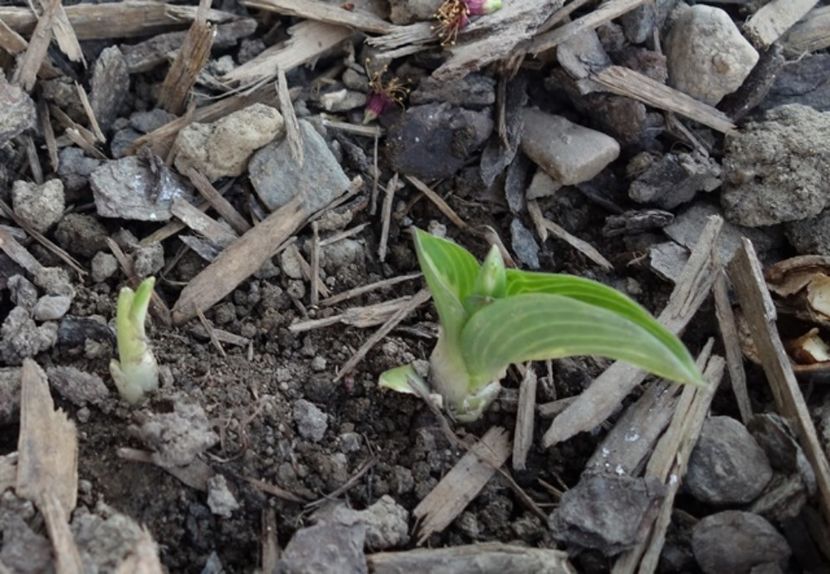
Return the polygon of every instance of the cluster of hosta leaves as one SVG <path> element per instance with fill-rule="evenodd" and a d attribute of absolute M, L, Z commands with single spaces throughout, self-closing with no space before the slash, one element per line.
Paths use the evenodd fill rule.
<path fill-rule="evenodd" d="M 481 265 L 469 251 L 452 242 L 415 229 L 415 245 L 420 264 L 440 319 L 441 335 L 430 360 L 430 381 L 432 389 L 442 396 L 447 407 L 461 420 L 474 420 L 497 394 L 499 381 L 510 364 L 580 355 L 600 356 L 627 362 L 661 377 L 683 383 L 702 384 L 701 375 L 685 346 L 638 304 L 623 294 L 598 282 L 570 275 L 528 272 L 505 268 L 499 250 L 494 246 Z M 397 369 L 381 375 L 381 385 L 407 391 L 406 382 L 414 379 L 412 371 Z"/>

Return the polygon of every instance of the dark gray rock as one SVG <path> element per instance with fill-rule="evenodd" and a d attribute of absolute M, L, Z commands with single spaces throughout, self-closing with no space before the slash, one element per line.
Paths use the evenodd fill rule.
<path fill-rule="evenodd" d="M 169 413 L 153 414 L 138 427 L 132 429 L 145 444 L 154 451 L 153 456 L 154 461 L 161 466 L 181 466 L 189 464 L 198 456 L 218 442 L 219 438 L 212 429 L 212 425 L 202 407 L 179 397 L 174 401 L 174 411 Z"/>
<path fill-rule="evenodd" d="M 130 126 L 135 130 L 144 134 L 149 133 L 171 121 L 177 118 L 176 116 L 160 108 L 155 108 L 148 111 L 137 111 L 130 115 L 129 120 Z"/>
<path fill-rule="evenodd" d="M 697 499 L 704 503 L 716 505 L 741 504 L 747 503 L 757 498 L 772 478 L 772 469 L 764 452 L 746 428 L 738 421 L 730 417 L 718 416 L 708 418 L 705 422 L 696 446 L 691 455 L 684 483 L 687 490 Z"/>
<path fill-rule="evenodd" d="M 830 209 L 825 209 L 818 216 L 788 223 L 784 227 L 786 236 L 791 245 L 801 255 L 830 255 Z"/>
<path fill-rule="evenodd" d="M 81 149 L 76 147 L 66 147 L 59 151 L 59 162 L 58 174 L 64 184 L 64 189 L 68 200 L 75 201 L 80 198 L 75 195 L 88 185 L 89 177 L 94 170 L 101 165 L 101 160 L 93 158 L 87 157 Z"/>
<path fill-rule="evenodd" d="M 0 426 L 8 425 L 17 421 L 19 416 L 20 398 L 21 370 L 16 367 L 0 367 Z"/>
<path fill-rule="evenodd" d="M 98 214 L 103 217 L 148 221 L 167 221 L 171 218 L 170 206 L 174 198 L 189 196 L 188 187 L 174 173 L 159 162 L 155 162 L 152 169 L 146 162 L 135 156 L 129 156 L 121 159 L 104 163 L 91 174 L 90 181 Z"/>
<path fill-rule="evenodd" d="M 811 107 L 819 111 L 830 111 L 830 53 L 813 53 L 787 62 L 778 74 L 766 98 L 761 104 L 762 109 L 770 109 L 787 104 L 800 104 Z"/>
<path fill-rule="evenodd" d="M 38 293 L 36 287 L 27 279 L 22 275 L 14 275 L 8 279 L 7 285 L 10 292 L 12 302 L 16 305 L 25 308 L 29 310 L 33 309 L 38 299 Z"/>
<path fill-rule="evenodd" d="M 64 366 L 60 366 L 47 369 L 47 374 L 50 385 L 61 397 L 82 408 L 88 404 L 97 405 L 101 404 L 110 394 L 106 385 L 98 375 L 82 371 L 74 367 Z"/>
<path fill-rule="evenodd" d="M 123 55 L 117 46 L 110 46 L 102 51 L 95 63 L 91 83 L 90 104 L 97 120 L 102 130 L 108 131 L 117 117 L 120 109 L 124 105 L 130 90 L 130 78 L 126 62 Z"/>
<path fill-rule="evenodd" d="M 492 78 L 478 73 L 468 74 L 463 79 L 448 81 L 440 81 L 430 76 L 423 78 L 417 88 L 410 94 L 410 104 L 417 105 L 436 102 L 445 102 L 452 105 L 470 108 L 486 107 L 494 104 L 496 99 L 495 94 L 496 81 Z"/>
<path fill-rule="evenodd" d="M 637 543 L 643 521 L 657 502 L 664 496 L 665 488 L 657 479 L 649 479 L 603 474 L 583 476 L 579 483 L 563 495 L 557 508 L 550 517 L 549 524 L 555 538 L 561 542 L 579 547 L 598 550 L 607 555 L 615 555 L 631 547 Z"/>
<path fill-rule="evenodd" d="M 830 113 L 823 113 L 803 105 L 786 105 L 768 111 L 761 120 L 747 123 L 740 131 L 726 137 L 723 167 L 724 188 L 721 199 L 727 218 L 740 225 L 755 227 L 799 220 L 814 217 L 830 205 L 830 148 L 816 143 L 830 141 Z"/>
<path fill-rule="evenodd" d="M 79 549 L 85 572 L 114 572 L 135 547 L 139 540 L 145 535 L 140 525 L 131 518 L 99 503 L 94 514 L 85 508 L 81 508 L 75 512 L 70 527 Z"/>
<path fill-rule="evenodd" d="M 41 267 L 35 273 L 33 279 L 35 284 L 42 289 L 49 295 L 65 295 L 74 299 L 75 293 L 72 281 L 69 276 L 68 272 L 64 269 L 59 267 Z"/>
<path fill-rule="evenodd" d="M 482 146 L 492 133 L 493 123 L 489 111 L 472 111 L 444 103 L 413 106 L 398 116 L 388 130 L 386 141 L 386 149 L 393 169 L 399 172 L 429 180 L 452 176 L 461 169 L 474 152 Z"/>
<path fill-rule="evenodd" d="M 697 152 L 690 153 L 670 153 L 655 162 L 633 181 L 629 189 L 629 197 L 639 203 L 652 203 L 663 209 L 672 209 L 693 199 L 699 191 L 710 192 L 720 186 L 721 169 L 716 161 Z"/>
<path fill-rule="evenodd" d="M 692 546 L 695 557 L 703 572 L 707 574 L 739 573 L 748 572 L 755 566 L 770 563 L 785 562 L 792 552 L 785 538 L 765 519 L 753 513 L 736 511 L 726 511 L 708 516 L 697 523 L 692 534 Z"/>
<path fill-rule="evenodd" d="M 98 219 L 90 215 L 78 213 L 70 213 L 63 218 L 55 229 L 55 238 L 58 244 L 73 255 L 85 257 L 92 257 L 98 252 L 108 249 L 106 240 L 108 236 L 108 232 Z"/>
<path fill-rule="evenodd" d="M 409 541 L 409 512 L 388 495 L 384 495 L 376 502 L 364 510 L 359 511 L 340 505 L 322 509 L 313 516 L 314 520 L 324 523 L 333 523 L 345 526 L 361 525 L 366 527 L 366 548 L 375 551 L 388 549 L 404 545 Z"/>
<path fill-rule="evenodd" d="M 365 538 L 365 527 L 361 525 L 347 526 L 323 523 L 297 531 L 287 545 L 280 561 L 278 569 L 285 574 L 339 574 L 343 573 L 366 574 L 368 570 L 363 550 Z"/>
<path fill-rule="evenodd" d="M 110 141 L 110 148 L 113 158 L 118 159 L 128 156 L 132 147 L 134 142 L 141 136 L 141 133 L 133 129 L 128 127 L 115 132 Z"/>
<path fill-rule="evenodd" d="M 511 241 L 514 252 L 519 260 L 531 269 L 539 269 L 540 265 L 538 256 L 539 250 L 539 246 L 534 237 L 531 231 L 524 226 L 519 219 L 514 218 L 511 223 Z"/>
<path fill-rule="evenodd" d="M 747 510 L 762 516 L 773 523 L 785 523 L 798 517 L 807 501 L 809 495 L 806 485 L 798 474 L 788 475 L 782 475 L 776 474 L 763 493 L 753 503 Z"/>
<path fill-rule="evenodd" d="M 328 427 L 328 415 L 321 410 L 314 404 L 304 399 L 299 399 L 294 404 L 293 417 L 301 436 L 314 442 L 319 442 L 323 438 Z"/>
<path fill-rule="evenodd" d="M 38 326 L 30 316 L 29 310 L 18 306 L 11 310 L 0 327 L 0 359 L 8 365 L 20 365 L 24 358 L 32 357 L 52 347 L 57 339 L 57 323 L 48 323 Z"/>
<path fill-rule="evenodd" d="M 656 10 L 653 5 L 649 4 L 640 6 L 623 15 L 620 19 L 626 38 L 633 44 L 639 44 L 643 43 L 650 38 L 656 23 Z"/>
<path fill-rule="evenodd" d="M 136 275 L 141 278 L 148 277 L 160 271 L 164 266 L 165 262 L 163 246 L 161 242 L 156 242 L 149 245 L 145 245 L 136 247 L 133 252 L 133 270 Z"/>
<path fill-rule="evenodd" d="M 34 128 L 36 123 L 36 112 L 34 103 L 27 93 L 18 86 L 7 82 L 4 75 L 0 80 L 0 108 L 2 112 L 0 116 L 0 146 L 25 131 Z"/>
<path fill-rule="evenodd" d="M 277 209 L 288 203 L 296 195 L 301 193 L 307 210 L 313 211 L 321 208 L 347 189 L 349 185 L 349 180 L 324 140 L 311 124 L 304 120 L 300 120 L 300 130 L 303 138 L 304 160 L 302 167 L 298 167 L 291 153 L 287 139 L 272 142 L 254 153 L 248 165 L 250 180 L 262 202 L 272 211 Z"/>
<path fill-rule="evenodd" d="M 17 513 L 6 511 L 0 513 L 0 533 L 4 542 L 0 548 L 0 564 L 6 571 L 22 574 L 35 574 L 52 571 L 52 546 L 47 537 L 31 529 L 26 520 Z"/>

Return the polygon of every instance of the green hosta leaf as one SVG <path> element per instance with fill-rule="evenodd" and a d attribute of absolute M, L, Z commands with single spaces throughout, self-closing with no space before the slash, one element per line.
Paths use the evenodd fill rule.
<path fill-rule="evenodd" d="M 564 296 L 605 309 L 628 319 L 650 333 L 673 352 L 675 356 L 688 356 L 688 352 L 682 342 L 653 317 L 650 313 L 637 303 L 622 293 L 599 282 L 567 274 L 556 274 L 507 270 L 507 278 L 506 297 L 524 294 L 541 293 Z"/>
<path fill-rule="evenodd" d="M 578 355 L 595 355 L 627 362 L 665 378 L 679 382 L 702 384 L 702 380 L 692 358 L 682 345 L 666 345 L 662 339 L 655 336 L 640 318 L 620 313 L 606 305 L 591 304 L 583 297 L 556 295 L 544 293 L 530 293 L 497 300 L 483 308 L 467 321 L 461 336 L 461 349 L 471 380 L 471 392 L 499 377 L 508 365 L 531 360 L 543 360 Z M 596 298 L 604 302 L 611 300 L 610 296 L 603 297 L 600 289 L 594 289 Z M 609 288 L 602 286 L 604 290 L 613 291 Z"/>
<path fill-rule="evenodd" d="M 463 302 L 472 291 L 479 271 L 479 265 L 474 256 L 465 249 L 450 241 L 439 238 L 415 228 L 414 233 L 416 251 L 420 266 L 432 295 L 442 326 L 449 337 L 456 339 L 466 318 Z"/>

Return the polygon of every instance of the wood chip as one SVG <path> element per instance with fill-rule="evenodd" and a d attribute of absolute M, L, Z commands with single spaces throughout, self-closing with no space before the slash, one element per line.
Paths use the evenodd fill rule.
<path fill-rule="evenodd" d="M 607 271 L 613 270 L 613 265 L 595 248 L 587 242 L 575 236 L 557 224 L 544 217 L 536 201 L 528 201 L 528 210 L 535 225 L 538 221 L 539 226 L 551 233 L 559 239 L 567 243 L 587 257 L 589 259 Z M 547 237 L 540 237 L 543 243 Z"/>
<path fill-rule="evenodd" d="M 533 369 L 528 365 L 520 386 L 513 443 L 512 464 L 514 470 L 524 470 L 526 466 L 527 455 L 533 442 L 534 421 L 536 412 L 536 391 L 538 379 Z"/>
<path fill-rule="evenodd" d="M 304 163 L 304 145 L 302 135 L 299 124 L 290 95 L 286 76 L 284 70 L 279 68 L 276 81 L 277 99 L 279 104 L 279 108 L 285 123 L 286 137 L 292 157 L 299 167 L 302 167 Z"/>
<path fill-rule="evenodd" d="M 765 48 L 771 45 L 776 41 L 816 6 L 819 0 L 772 0 L 757 10 L 742 29 L 749 39 L 756 47 Z"/>
<path fill-rule="evenodd" d="M 450 221 L 460 229 L 466 231 L 471 228 L 446 202 L 443 198 L 442 198 L 425 183 L 414 176 L 406 176 L 406 179 L 428 198 Z"/>
<path fill-rule="evenodd" d="M 25 270 L 31 275 L 34 275 L 44 267 L 24 246 L 17 242 L 10 232 L 4 229 L 0 228 L 0 249 L 13 261 Z"/>
<path fill-rule="evenodd" d="M 607 419 L 630 392 L 647 377 L 647 373 L 626 363 L 618 361 L 607 369 L 570 405 L 555 419 L 544 436 L 543 443 L 546 449 L 581 432 L 589 431 Z M 719 268 L 717 257 L 718 238 L 724 220 L 717 216 L 710 216 L 665 308 L 657 319 L 670 331 L 677 335 L 683 330 L 707 297 Z"/>
<path fill-rule="evenodd" d="M 244 479 L 254 487 L 264 493 L 292 502 L 303 504 L 309 501 L 279 486 L 257 479 L 248 477 Z"/>
<path fill-rule="evenodd" d="M 402 282 L 407 281 L 421 277 L 421 273 L 412 273 L 414 274 L 405 275 L 382 280 L 377 282 L 357 287 L 330 297 L 320 302 L 321 307 L 331 306 L 362 295 L 371 292 L 396 285 Z"/>
<path fill-rule="evenodd" d="M 278 528 L 276 512 L 273 508 L 267 508 L 262 511 L 261 520 L 260 536 L 261 554 L 261 571 L 264 573 L 272 573 L 278 570 L 280 554 L 281 552 L 278 537 Z"/>
<path fill-rule="evenodd" d="M 228 226 L 224 225 L 210 217 L 186 200 L 179 197 L 175 197 L 171 205 L 171 213 L 185 224 L 190 229 L 200 234 L 219 247 L 223 248 L 229 245 L 238 238 L 235 232 Z"/>
<path fill-rule="evenodd" d="M 809 12 L 806 17 L 792 27 L 783 42 L 784 47 L 787 52 L 798 55 L 807 52 L 813 52 L 830 47 L 830 6 L 816 8 Z"/>
<path fill-rule="evenodd" d="M 90 129 L 98 142 L 106 142 L 106 138 L 102 132 L 89 100 L 88 96 L 84 88 L 76 81 L 75 86 L 78 96 L 88 120 Z"/>
<path fill-rule="evenodd" d="M 66 13 L 65 9 L 61 4 L 58 8 L 55 14 L 55 21 L 53 27 L 53 34 L 60 50 L 68 57 L 70 61 L 83 63 L 86 67 L 86 62 L 80 45 L 78 39 Z M 49 9 L 50 0 L 40 0 L 40 6 L 44 11 Z"/>
<path fill-rule="evenodd" d="M 744 238 L 741 247 L 729 265 L 729 274 L 735 288 L 744 317 L 749 325 L 753 341 L 780 413 L 793 422 L 805 453 L 813 468 L 819 489 L 821 506 L 826 520 L 830 520 L 830 467 L 809 412 L 776 327 L 777 313 L 766 285 L 760 263 L 751 242 Z"/>
<path fill-rule="evenodd" d="M 301 227 L 308 216 L 302 206 L 303 202 L 301 197 L 297 196 L 284 206 L 277 210 L 230 245 L 209 265 L 190 281 L 182 291 L 172 310 L 173 323 L 181 324 L 196 316 L 199 311 L 204 312 L 231 292 L 243 281 L 255 273 L 272 256 L 277 248 Z"/>
<path fill-rule="evenodd" d="M 546 574 L 577 574 L 577 570 L 569 563 L 567 553 L 560 550 L 535 548 L 494 542 L 442 548 L 417 549 L 397 552 L 386 552 L 371 554 L 366 557 L 370 571 L 374 574 L 399 574 L 407 572 L 467 572 L 490 573 L 496 572 Z"/>
<path fill-rule="evenodd" d="M 390 32 L 395 26 L 382 18 L 356 8 L 348 9 L 344 7 L 318 0 L 242 0 L 242 4 L 250 8 L 254 8 L 326 23 L 378 34 Z"/>
<path fill-rule="evenodd" d="M 22 87 L 26 92 L 31 92 L 34 87 L 37 78 L 37 74 L 46 57 L 52 37 L 55 15 L 61 5 L 60 0 L 50 0 L 49 4 L 40 17 L 30 39 L 26 52 L 18 60 L 17 67 L 12 77 L 12 82 Z"/>
<path fill-rule="evenodd" d="M 52 170 L 57 173 L 59 167 L 59 162 L 58 149 L 56 140 L 51 121 L 51 117 L 48 106 L 43 98 L 38 99 L 38 112 L 41 122 L 41 126 Z"/>
<path fill-rule="evenodd" d="M 647 105 L 686 117 L 725 134 L 733 132 L 736 127 L 729 117 L 714 107 L 699 101 L 678 90 L 656 81 L 643 74 L 621 66 L 610 66 L 597 73 L 591 74 L 590 80 L 597 82 L 610 93 L 627 97 L 643 102 Z"/>
<path fill-rule="evenodd" d="M 192 167 L 189 167 L 186 173 L 187 177 L 200 193 L 220 215 L 224 218 L 237 234 L 243 234 L 248 231 L 251 227 L 247 220 L 235 209 L 211 183 L 205 176 Z"/>
<path fill-rule="evenodd" d="M 304 257 L 296 245 L 294 244 L 287 246 L 286 251 L 290 253 L 292 257 L 296 259 L 299 264 L 301 272 L 306 280 L 312 283 L 314 279 L 314 271 L 312 266 Z M 318 285 L 317 288 L 324 297 L 328 297 L 330 293 L 325 285 L 318 281 Z M 318 280 L 319 278 L 319 266 L 318 268 Z"/>
<path fill-rule="evenodd" d="M 689 459 L 698 439 L 715 393 L 723 376 L 725 364 L 720 356 L 712 356 L 702 370 L 707 386 L 701 387 L 685 386 L 669 427 L 658 443 L 649 461 L 645 475 L 659 479 L 666 487 L 666 495 L 661 501 L 654 523 L 649 527 L 645 538 L 633 548 L 623 553 L 617 560 L 612 570 L 612 574 L 632 574 L 636 572 L 651 573 L 656 571 L 665 540 L 666 531 L 670 523 L 675 499 L 686 473 Z"/>
<path fill-rule="evenodd" d="M 190 92 L 196 81 L 200 72 L 210 56 L 215 30 L 207 21 L 207 16 L 212 0 L 200 0 L 196 18 L 193 22 L 182 45 L 168 71 L 161 88 L 158 99 L 159 106 L 176 115 L 181 115 L 186 108 Z"/>
<path fill-rule="evenodd" d="M 511 450 L 509 435 L 504 428 L 496 426 L 490 428 L 480 440 L 474 445 L 415 508 L 413 514 L 419 522 L 418 533 L 418 545 L 423 544 L 432 534 L 443 531 L 477 496 L 508 458 Z"/>
<path fill-rule="evenodd" d="M 386 187 L 385 192 L 384 199 L 381 210 L 381 233 L 378 250 L 378 257 L 381 262 L 385 262 L 387 250 L 388 236 L 390 227 L 392 207 L 394 200 L 394 196 L 399 184 L 399 174 L 396 172 L 389 181 Z"/>
<path fill-rule="evenodd" d="M 372 348 L 392 331 L 395 327 L 421 305 L 429 300 L 432 297 L 427 289 L 423 289 L 417 293 L 404 305 L 396 312 L 374 333 L 367 339 L 355 353 L 340 369 L 335 379 L 335 383 L 340 380 L 349 373 L 362 361 L 365 356 Z"/>
<path fill-rule="evenodd" d="M 288 327 L 292 333 L 300 333 L 321 328 L 325 328 L 339 324 L 354 326 L 360 328 L 368 328 L 383 324 L 399 311 L 410 303 L 411 297 L 406 296 L 366 306 L 350 308 L 341 313 L 327 317 L 295 322 Z"/>
<path fill-rule="evenodd" d="M 153 452 L 126 447 L 122 447 L 117 450 L 117 456 L 122 459 L 156 466 L 173 476 L 188 487 L 204 492 L 208 491 L 208 481 L 215 474 L 212 468 L 206 463 L 200 459 L 196 459 L 188 465 L 180 466 L 165 466 L 157 465 L 153 457 Z"/>
<path fill-rule="evenodd" d="M 21 396 L 17 475 L 15 489 L 18 496 L 32 500 L 43 515 L 53 546 L 58 574 L 67 573 L 81 573 L 83 569 L 79 553 L 69 528 L 68 522 L 77 501 L 78 471 L 78 445 L 76 427 L 62 410 L 56 410 L 50 392 L 46 374 L 36 362 L 30 359 L 24 359 L 21 371 Z"/>
<path fill-rule="evenodd" d="M 721 333 L 721 338 L 724 348 L 733 392 L 736 398 L 742 421 L 747 426 L 753 415 L 752 408 L 747 388 L 745 372 L 743 362 L 743 358 L 735 315 L 729 298 L 727 280 L 725 272 L 720 271 L 713 287 L 716 313 Z"/>
<path fill-rule="evenodd" d="M 325 289 L 320 277 L 320 243 L 318 223 L 316 221 L 312 223 L 312 241 L 310 255 L 311 260 L 310 264 L 311 286 L 310 303 L 314 308 L 319 304 L 319 300 L 321 287 Z M 325 298 L 331 294 L 326 290 Z"/>

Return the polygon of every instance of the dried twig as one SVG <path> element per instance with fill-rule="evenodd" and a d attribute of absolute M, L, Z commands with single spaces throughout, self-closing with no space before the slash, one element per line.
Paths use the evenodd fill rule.
<path fill-rule="evenodd" d="M 720 271 L 713 287 L 716 313 L 719 325 L 732 387 L 736 399 L 743 423 L 748 424 L 753 415 L 752 408 L 748 393 L 743 362 L 743 356 L 735 316 L 729 299 L 726 275 L 724 271 Z"/>
<path fill-rule="evenodd" d="M 19 58 L 17 67 L 12 78 L 12 82 L 24 88 L 27 92 L 31 92 L 34 87 L 37 78 L 37 74 L 46 56 L 52 37 L 55 15 L 61 6 L 60 0 L 51 0 L 41 16 L 37 19 L 37 24 L 31 37 L 25 53 Z"/>
<path fill-rule="evenodd" d="M 533 369 L 529 365 L 519 388 L 519 395 L 513 443 L 512 464 L 514 470 L 525 470 L 527 456 L 533 441 L 533 435 L 536 399 L 537 377 Z"/>
<path fill-rule="evenodd" d="M 385 262 L 393 201 L 394 201 L 394 196 L 398 186 L 399 178 L 397 171 L 387 184 L 381 211 L 381 233 L 378 250 L 378 257 L 381 262 Z"/>
<path fill-rule="evenodd" d="M 106 142 L 106 139 L 100 127 L 85 90 L 80 84 L 76 82 L 75 86 L 78 96 L 88 120 L 90 129 L 98 142 Z"/>
<path fill-rule="evenodd" d="M 493 542 L 443 548 L 427 548 L 404 551 L 369 554 L 366 558 L 371 572 L 375 574 L 399 574 L 405 572 L 490 572 L 549 574 L 576 574 L 577 570 L 569 563 L 567 553 L 560 550 L 536 548 Z"/>
<path fill-rule="evenodd" d="M 544 217 L 536 201 L 529 201 L 527 207 L 532 219 L 538 230 L 539 227 L 553 234 L 559 239 L 563 240 L 602 268 L 609 271 L 613 270 L 613 265 L 595 248 L 587 242 L 573 235 L 557 224 Z M 543 237 L 540 232 L 540 238 L 543 243 L 547 237 L 547 234 Z"/>
<path fill-rule="evenodd" d="M 302 167 L 304 163 L 304 146 L 302 134 L 289 92 L 285 72 L 279 68 L 277 76 L 276 88 L 278 97 L 279 107 L 285 122 L 286 136 L 292 156 L 299 167 Z"/>
<path fill-rule="evenodd" d="M 350 10 L 338 5 L 324 2 L 319 0 L 243 0 L 242 4 L 250 8 L 256 8 L 281 14 L 300 17 L 305 19 L 327 23 L 373 33 L 387 33 L 396 27 L 387 21 L 372 14 L 356 9 Z"/>
<path fill-rule="evenodd" d="M 772 0 L 756 11 L 744 26 L 743 30 L 756 47 L 765 48 L 771 45 L 776 41 L 818 4 L 818 0 Z"/>
<path fill-rule="evenodd" d="M 228 223 L 234 230 L 237 234 L 243 234 L 251 228 L 250 224 L 245 219 L 222 195 L 211 183 L 205 176 L 192 167 L 189 167 L 186 173 L 187 177 L 200 193 L 210 204 Z"/>
<path fill-rule="evenodd" d="M 420 277 L 421 273 L 412 273 L 414 274 L 405 275 L 382 280 L 370 284 L 357 287 L 330 297 L 321 301 L 320 304 L 321 307 L 331 306 L 342 302 L 365 294 L 377 290 L 395 285 L 402 282 L 411 280 Z"/>
<path fill-rule="evenodd" d="M 442 198 L 425 183 L 414 176 L 406 176 L 406 179 L 428 198 L 450 221 L 460 229 L 466 231 L 470 228 L 469 224 L 462 219 L 446 202 L 443 198 Z"/>

